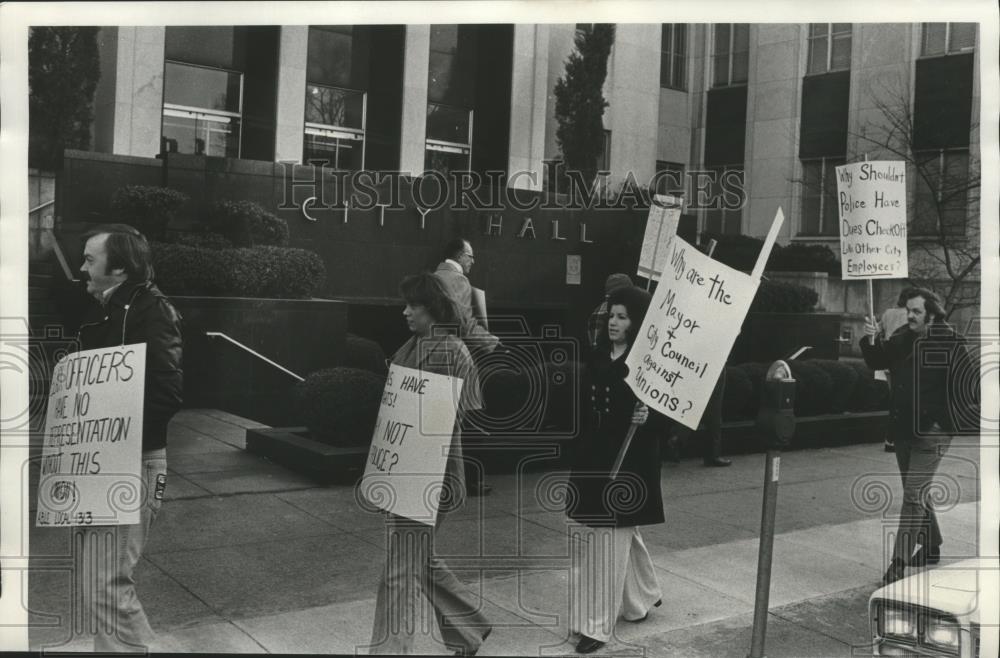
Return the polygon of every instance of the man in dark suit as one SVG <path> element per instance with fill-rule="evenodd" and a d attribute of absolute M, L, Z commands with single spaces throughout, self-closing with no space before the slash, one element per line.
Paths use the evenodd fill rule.
<path fill-rule="evenodd" d="M 477 318 L 473 310 L 473 290 L 467 276 L 475 260 L 474 252 L 470 243 L 463 238 L 455 238 L 446 244 L 443 250 L 443 259 L 434 272 L 434 276 L 441 281 L 449 298 L 455 303 L 459 322 L 459 336 L 465 343 L 474 360 L 491 353 L 496 349 L 499 342 L 497 338 L 488 331 L 485 317 Z M 477 463 L 475 467 L 466 469 L 466 482 L 468 495 L 486 495 L 492 490 L 492 486 L 482 483 L 482 465 Z"/>

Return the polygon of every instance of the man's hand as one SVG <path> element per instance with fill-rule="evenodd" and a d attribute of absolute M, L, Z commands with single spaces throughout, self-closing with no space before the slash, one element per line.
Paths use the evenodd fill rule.
<path fill-rule="evenodd" d="M 870 316 L 866 316 L 865 321 L 865 335 L 874 341 L 874 338 L 882 333 L 882 327 L 879 322 Z"/>
<path fill-rule="evenodd" d="M 640 402 L 635 407 L 631 421 L 633 424 L 642 425 L 648 420 L 649 411 L 647 406 Z"/>

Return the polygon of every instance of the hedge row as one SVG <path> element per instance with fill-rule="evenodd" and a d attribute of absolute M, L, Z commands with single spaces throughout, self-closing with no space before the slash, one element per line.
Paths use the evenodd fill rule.
<path fill-rule="evenodd" d="M 152 243 L 151 247 L 158 285 L 166 294 L 274 298 L 309 298 L 321 290 L 325 281 L 325 267 L 319 255 L 307 250 L 269 246 L 238 248 L 209 249 L 169 243 Z"/>
<path fill-rule="evenodd" d="M 476 415 L 477 424 L 488 431 L 544 434 L 553 431 L 570 432 L 579 422 L 578 390 L 572 382 L 583 383 L 582 370 L 573 363 L 530 362 L 520 355 L 504 367 L 499 362 L 485 365 L 480 372 L 486 409 Z M 312 373 L 295 390 L 296 411 L 316 440 L 336 445 L 366 445 L 371 436 L 385 378 L 384 354 L 374 341 L 348 335 L 344 364 L 352 365 Z M 888 390 L 886 383 L 874 380 L 873 373 L 861 360 L 806 360 L 790 362 L 792 373 L 797 381 L 795 413 L 801 417 L 829 414 L 883 410 L 887 408 Z M 748 363 L 726 367 L 726 387 L 723 399 L 723 420 L 754 420 L 759 409 L 767 363 Z"/>
<path fill-rule="evenodd" d="M 796 272 L 812 271 L 825 272 L 830 276 L 840 277 L 841 265 L 836 253 L 827 246 L 794 243 L 786 246 L 774 245 L 766 266 L 767 270 L 775 271 Z M 763 240 L 743 235 L 726 235 L 706 233 L 702 238 L 703 243 L 709 239 L 715 239 L 717 243 L 713 258 L 735 269 L 746 271 L 752 271 L 763 245 Z"/>
<path fill-rule="evenodd" d="M 888 388 L 886 382 L 874 380 L 874 372 L 859 360 L 830 360 L 814 359 L 789 362 L 793 376 L 797 380 L 796 389 L 795 412 L 797 416 L 810 416 L 848 412 L 862 412 L 888 409 Z M 723 418 L 727 420 L 742 420 L 755 418 L 760 404 L 764 375 L 770 363 L 746 363 L 726 367 L 726 387 L 723 400 Z"/>
<path fill-rule="evenodd" d="M 814 309 L 819 300 L 818 293 L 814 290 L 804 286 L 775 281 L 763 280 L 760 285 L 749 309 L 752 312 L 808 312 Z"/>

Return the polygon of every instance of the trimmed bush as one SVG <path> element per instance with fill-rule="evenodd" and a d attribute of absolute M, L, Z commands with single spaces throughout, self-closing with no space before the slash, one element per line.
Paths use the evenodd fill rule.
<path fill-rule="evenodd" d="M 809 361 L 790 361 L 789 363 L 793 377 L 797 380 L 795 406 L 795 415 L 808 416 L 826 414 L 832 411 L 829 404 L 833 388 L 833 381 L 829 374 L 820 367 Z"/>
<path fill-rule="evenodd" d="M 744 235 L 726 235 L 707 232 L 702 234 L 701 241 L 704 246 L 709 240 L 713 239 L 717 242 L 712 258 L 732 268 L 743 271 L 752 271 L 763 246 L 763 240 Z M 772 260 L 774 256 L 774 250 L 772 250 Z M 776 250 L 779 245 L 775 245 Z"/>
<path fill-rule="evenodd" d="M 172 244 L 178 244 L 184 246 L 215 250 L 233 248 L 232 242 L 219 233 L 209 232 L 198 233 L 185 231 L 174 235 L 167 235 L 166 241 Z"/>
<path fill-rule="evenodd" d="M 189 197 L 181 192 L 168 188 L 153 186 L 132 185 L 118 188 L 111 197 L 111 208 L 117 221 L 133 226 L 144 234 L 150 240 L 158 240 L 163 238 L 167 228 L 181 206 L 188 201 Z"/>
<path fill-rule="evenodd" d="M 848 410 L 858 412 L 884 410 L 888 409 L 889 391 L 887 382 L 874 380 L 874 371 L 867 366 L 862 360 L 851 359 L 843 362 L 853 368 L 858 375 L 857 381 L 848 403 Z"/>
<path fill-rule="evenodd" d="M 167 294 L 299 299 L 311 297 L 321 289 L 325 279 L 325 266 L 317 254 L 306 250 L 265 246 L 246 248 L 214 250 L 169 243 L 152 243 L 152 250 L 157 283 Z"/>
<path fill-rule="evenodd" d="M 339 367 L 313 372 L 293 389 L 293 399 L 296 411 L 304 424 L 309 428 L 312 438 L 326 444 L 346 447 L 367 446 L 371 441 L 386 379 L 366 370 Z"/>
<path fill-rule="evenodd" d="M 810 312 L 818 302 L 818 293 L 814 290 L 803 286 L 774 281 L 762 281 L 748 312 Z"/>
<path fill-rule="evenodd" d="M 269 212 L 256 202 L 248 201 L 223 201 L 216 205 L 215 213 L 208 223 L 211 228 L 225 237 L 238 247 L 248 247 L 264 245 L 277 246 L 287 246 L 289 238 L 289 229 L 285 220 Z"/>
<path fill-rule="evenodd" d="M 840 277 L 841 271 L 841 264 L 835 252 L 825 245 L 793 243 L 785 246 L 775 245 L 767 266 L 771 271 L 798 272 L 825 272 L 830 276 Z"/>
<path fill-rule="evenodd" d="M 344 355 L 342 362 L 343 367 L 365 370 L 383 376 L 387 373 L 386 356 L 378 343 L 372 340 L 348 333 L 345 338 Z"/>
<path fill-rule="evenodd" d="M 821 369 L 832 379 L 832 388 L 828 402 L 830 413 L 842 413 L 848 410 L 859 376 L 858 372 L 848 364 L 833 360 L 823 360 L 817 359 L 807 361 Z"/>
<path fill-rule="evenodd" d="M 763 379 L 770 364 L 752 362 L 741 364 L 737 367 L 745 373 L 751 386 L 751 391 L 742 410 L 741 415 L 746 418 L 755 418 L 759 409 L 762 397 L 763 385 Z"/>

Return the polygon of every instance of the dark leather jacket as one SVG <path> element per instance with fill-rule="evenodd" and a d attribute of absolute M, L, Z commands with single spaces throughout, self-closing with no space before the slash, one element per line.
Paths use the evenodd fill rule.
<path fill-rule="evenodd" d="M 181 317 L 171 303 L 152 282 L 135 282 L 127 280 L 114 291 L 105 306 L 95 302 L 88 310 L 78 332 L 81 349 L 95 349 L 126 344 L 145 343 L 147 347 L 142 450 L 147 451 L 165 447 L 168 421 L 181 408 L 183 387 Z"/>

